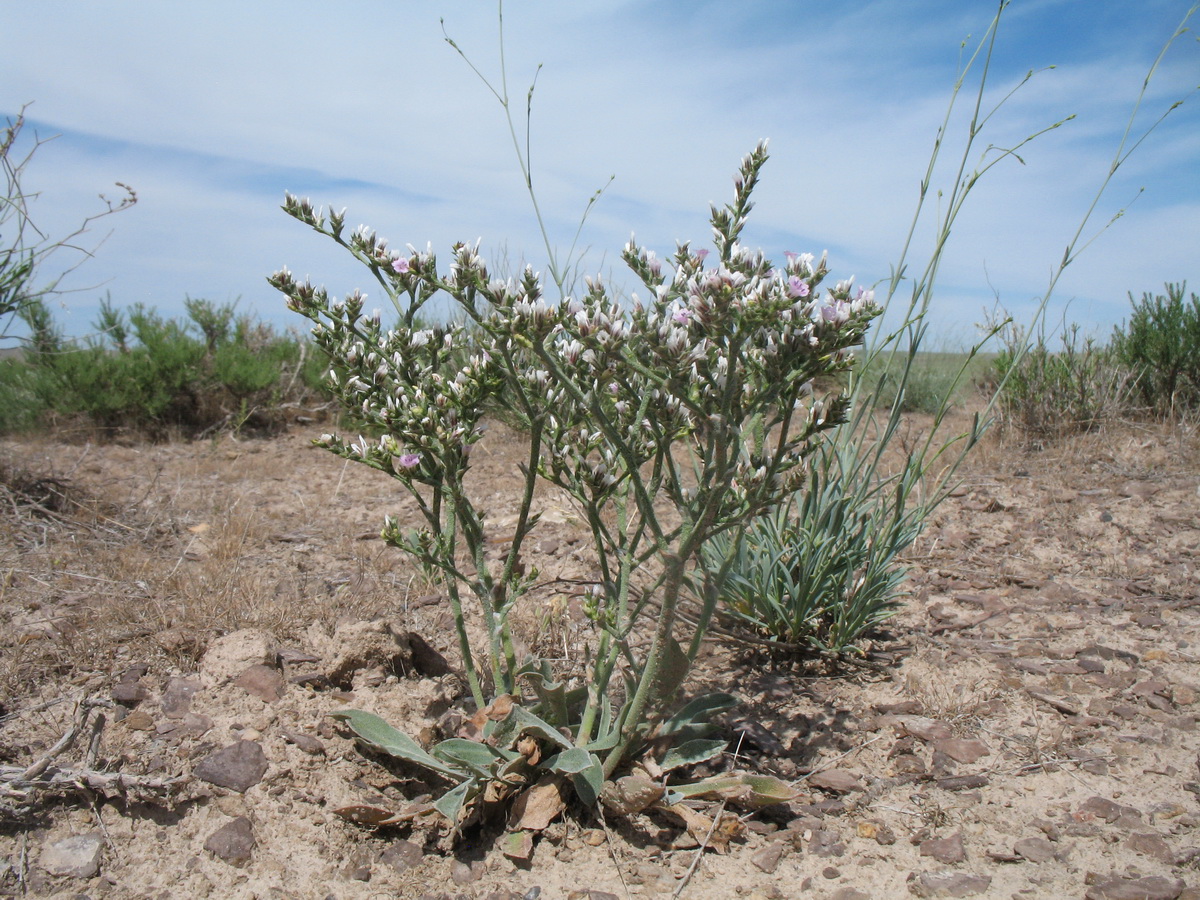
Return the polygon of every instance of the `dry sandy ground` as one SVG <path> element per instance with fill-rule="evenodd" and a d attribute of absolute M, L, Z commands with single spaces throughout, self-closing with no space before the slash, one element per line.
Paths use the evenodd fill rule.
<path fill-rule="evenodd" d="M 744 704 L 724 718 L 728 767 L 773 773 L 797 784 L 797 800 L 753 813 L 730 807 L 704 853 L 678 819 L 657 813 L 601 822 L 580 814 L 547 829 L 528 862 L 514 862 L 476 833 L 447 853 L 434 830 L 370 829 L 334 812 L 356 804 L 397 810 L 429 789 L 419 776 L 363 755 L 327 713 L 349 706 L 375 711 L 417 737 L 452 723 L 459 685 L 411 633 L 453 660 L 450 618 L 435 594 L 376 537 L 383 513 L 412 514 L 389 481 L 306 445 L 318 426 L 298 427 L 277 440 L 117 446 L 28 441 L 0 444 L 0 462 L 57 481 L 12 478 L 0 511 L 0 775 L 0 804 L 0 896 L 135 898 L 625 897 L 629 896 L 866 898 L 927 897 L 1065 898 L 1200 897 L 1200 572 L 1200 455 L 1195 435 L 1180 429 L 1123 426 L 1034 452 L 990 438 L 913 553 L 912 598 L 876 645 L 878 666 L 826 673 L 718 645 L 706 656 L 700 682 L 735 692 Z M 534 560 L 547 576 L 585 580 L 592 572 L 581 527 L 568 508 L 550 503 Z M 562 581 L 538 593 L 521 626 L 525 639 L 549 656 L 583 636 Z M 496 428 L 479 449 L 476 474 L 493 497 L 499 537 L 517 474 L 504 429 Z M 11 775 L 40 760 L 59 786 L 16 795 Z M 74 744 L 53 756 L 53 746 L 79 720 Z M 82 715 L 81 697 L 109 703 Z"/>

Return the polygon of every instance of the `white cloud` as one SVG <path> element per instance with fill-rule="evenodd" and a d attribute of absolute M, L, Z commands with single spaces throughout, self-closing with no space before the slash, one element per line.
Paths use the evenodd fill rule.
<path fill-rule="evenodd" d="M 242 302 L 277 321 L 287 321 L 262 278 L 283 263 L 341 291 L 356 283 L 353 267 L 277 209 L 284 188 L 344 207 L 398 244 L 431 240 L 444 254 L 453 240 L 483 236 L 484 246 L 544 257 L 496 101 L 443 40 L 438 18 L 489 78 L 497 74 L 494 6 L 420 2 L 140 4 L 61 1 L 5 9 L 11 28 L 24 36 L 0 60 L 0 110 L 36 99 L 31 115 L 66 133 L 71 146 L 37 161 L 55 173 L 45 201 L 51 219 L 70 220 L 94 193 L 118 178 L 133 183 L 143 198 L 140 208 L 111 221 L 117 232 L 80 278 L 107 280 L 117 302 L 146 300 L 171 313 L 187 294 Z M 736 161 L 761 137 L 772 137 L 772 152 L 747 237 L 772 251 L 832 249 L 835 271 L 869 281 L 883 276 L 898 251 L 967 33 L 983 34 L 995 4 L 944 0 L 830 5 L 813 3 L 531 3 L 506 10 L 510 94 L 519 120 L 530 78 L 541 61 L 532 129 L 535 182 L 554 241 L 567 244 L 589 195 L 615 173 L 616 180 L 594 209 L 583 239 L 613 262 L 630 233 L 665 253 L 680 239 L 707 240 L 707 203 L 726 201 Z M 1092 38 L 1076 3 L 1015 2 L 1003 31 L 991 97 L 998 98 L 1029 69 L 1063 60 L 1017 93 L 981 140 L 1008 144 L 1075 111 L 1079 118 L 1029 146 L 1024 167 L 1007 160 L 983 180 L 956 230 L 945 263 L 940 328 L 960 331 L 978 319 L 992 280 L 1005 303 L 1021 309 L 1039 294 L 1105 171 L 1147 67 L 1183 6 L 1173 0 L 1149 0 L 1119 47 Z M 1063 278 L 1061 297 L 1081 297 L 1072 312 L 1112 320 L 1123 314 L 1125 295 L 1188 277 L 1200 284 L 1189 236 L 1200 233 L 1200 118 L 1194 96 L 1126 164 L 1098 212 L 1098 227 L 1145 184 L 1147 191 Z M 1143 124 L 1194 85 L 1195 47 L 1181 46 L 1169 56 L 1152 85 Z M 1124 4 L 1097 0 L 1088 9 L 1106 23 Z"/>

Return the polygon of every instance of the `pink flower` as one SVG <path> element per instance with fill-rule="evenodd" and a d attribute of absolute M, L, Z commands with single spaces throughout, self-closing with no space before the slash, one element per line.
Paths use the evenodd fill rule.
<path fill-rule="evenodd" d="M 398 459 L 399 465 L 405 469 L 411 469 L 417 466 L 420 461 L 420 454 L 414 453 L 407 453 L 402 455 Z"/>
<path fill-rule="evenodd" d="M 788 286 L 787 291 L 789 295 L 794 298 L 800 298 L 807 297 L 810 292 L 810 288 L 808 284 L 796 275 L 791 275 L 788 280 Z"/>
<path fill-rule="evenodd" d="M 697 260 L 702 264 L 710 251 L 704 248 L 696 250 L 695 256 Z"/>
<path fill-rule="evenodd" d="M 678 324 L 685 325 L 689 324 L 691 317 L 691 312 L 686 308 L 681 307 L 674 312 L 671 317 L 673 321 Z"/>
<path fill-rule="evenodd" d="M 405 257 L 397 257 L 392 263 L 392 268 L 396 273 L 401 274 L 408 272 L 410 269 L 410 265 L 409 260 Z"/>

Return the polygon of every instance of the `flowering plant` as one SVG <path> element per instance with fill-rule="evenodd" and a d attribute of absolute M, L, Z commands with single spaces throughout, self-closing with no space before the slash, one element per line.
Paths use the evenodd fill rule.
<path fill-rule="evenodd" d="M 385 328 L 381 312 L 365 313 L 365 297 L 356 291 L 341 302 L 283 270 L 270 278 L 292 309 L 314 321 L 313 337 L 332 360 L 329 381 L 339 401 L 380 436 L 352 439 L 330 434 L 318 442 L 335 453 L 391 474 L 415 498 L 424 521 L 417 529 L 388 517 L 382 535 L 439 577 L 453 612 L 466 677 L 476 707 L 493 711 L 485 744 L 497 752 L 487 777 L 465 766 L 456 797 L 442 808 L 451 818 L 514 765 L 522 737 L 542 741 L 551 770 L 571 777 L 578 794 L 587 802 L 656 728 L 692 745 L 683 758 L 692 761 L 717 755 L 724 743 L 701 740 L 689 717 L 664 720 L 702 643 L 719 597 L 724 569 L 696 566 L 702 545 L 776 507 L 805 483 L 805 457 L 815 436 L 844 420 L 849 402 L 841 393 L 818 397 L 813 383 L 852 365 L 848 350 L 860 342 L 878 310 L 871 294 L 845 281 L 823 290 L 827 259 L 791 253 L 781 268 L 739 242 L 766 153 L 765 142 L 741 161 L 732 204 L 711 210 L 716 256 L 680 244 L 669 265 L 631 240 L 622 256 L 649 293 L 624 307 L 599 279 L 587 279 L 584 295 L 549 302 L 534 271 L 504 281 L 491 278 L 475 244 L 457 244 L 445 275 L 431 250 L 397 252 L 365 227 L 346 233 L 344 213 L 323 214 L 306 201 L 288 195 L 284 210 L 344 246 L 368 268 L 396 310 L 396 322 Z M 534 498 L 541 479 L 570 496 L 589 527 L 600 578 L 588 594 L 587 613 L 594 627 L 587 673 L 571 684 L 545 660 L 517 658 L 510 624 L 512 610 L 538 576 L 521 561 L 527 539 L 539 524 Z M 482 439 L 484 414 L 497 410 L 521 424 L 526 460 L 515 530 L 498 566 L 485 559 L 484 515 L 467 477 L 472 447 Z M 450 324 L 426 325 L 420 311 L 438 293 L 451 297 L 460 318 Z M 473 647 L 468 638 L 469 597 L 482 621 L 487 647 Z M 351 724 L 377 746 L 385 741 L 378 723 L 360 717 Z M 733 703 L 730 697 L 696 705 L 707 712 Z M 694 600 L 684 622 L 679 605 Z"/>

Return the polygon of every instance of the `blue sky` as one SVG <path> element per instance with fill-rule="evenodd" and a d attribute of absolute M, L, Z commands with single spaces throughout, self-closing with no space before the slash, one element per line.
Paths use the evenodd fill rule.
<path fill-rule="evenodd" d="M 438 19 L 484 73 L 498 79 L 496 6 L 489 2 L 210 0 L 190 4 L 43 0 L 0 4 L 0 28 L 9 38 L 0 59 L 0 115 L 14 116 L 25 103 L 31 131 L 55 140 L 39 149 L 25 187 L 43 193 L 34 209 L 37 225 L 55 235 L 96 209 L 96 195 L 126 181 L 140 194 L 137 207 L 101 224 L 111 234 L 94 259 L 71 276 L 59 315 L 71 334 L 85 333 L 106 290 L 118 306 L 142 301 L 171 316 L 181 312 L 185 296 L 230 302 L 277 325 L 299 325 L 264 278 L 284 265 L 340 294 L 371 284 L 337 248 L 278 210 L 285 189 L 348 212 L 348 224 L 368 223 L 397 246 L 430 242 L 445 257 L 453 241 L 481 237 L 485 253 L 544 265 L 544 254 L 499 105 L 444 40 Z M 619 273 L 619 250 L 630 234 L 667 256 L 680 238 L 706 243 L 708 204 L 727 200 L 736 163 L 761 138 L 771 138 L 771 153 L 745 239 L 771 254 L 829 250 L 833 274 L 869 284 L 887 276 L 912 218 L 919 183 L 957 73 L 963 41 L 971 50 L 996 11 L 994 0 L 743 0 L 733 3 L 710 0 L 508 0 L 504 17 L 510 93 L 518 112 L 539 62 L 531 135 L 535 183 L 554 242 L 567 246 L 589 196 L 615 176 L 584 228 L 588 270 Z M 981 181 L 949 243 L 934 307 L 934 327 L 947 344 L 969 339 L 996 299 L 1018 317 L 1028 317 L 1107 171 L 1148 68 L 1191 4 L 1179 0 L 1014 0 L 1004 15 L 988 97 L 995 102 L 1032 69 L 1040 70 L 993 119 L 979 146 L 1007 144 L 1075 113 L 1076 118 L 1024 148 L 1024 166 L 1007 159 Z M 1151 83 L 1135 136 L 1178 99 L 1188 98 L 1122 167 L 1096 211 L 1089 235 L 1134 200 L 1120 220 L 1092 244 L 1060 281 L 1049 312 L 1104 334 L 1127 314 L 1128 296 L 1182 280 L 1200 284 L 1200 46 L 1190 33 L 1176 43 Z M 919 226 L 914 263 L 927 256 L 934 226 Z M 953 119 L 946 163 L 964 136 L 965 118 Z"/>

